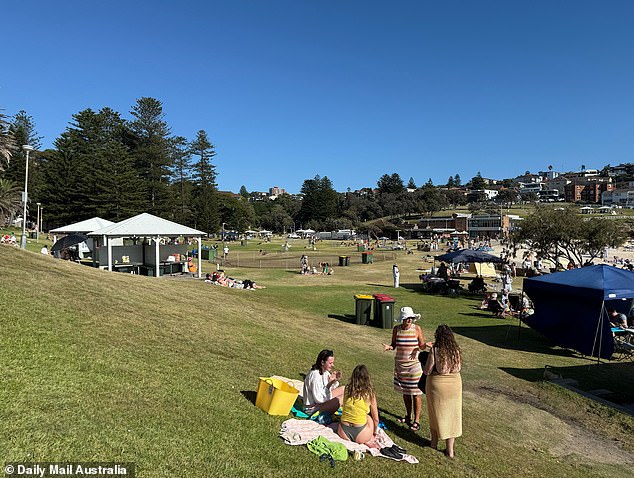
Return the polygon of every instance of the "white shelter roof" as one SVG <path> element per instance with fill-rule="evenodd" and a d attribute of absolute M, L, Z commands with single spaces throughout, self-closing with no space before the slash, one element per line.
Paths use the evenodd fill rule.
<path fill-rule="evenodd" d="M 111 221 L 97 217 L 65 226 L 48 231 L 55 234 L 61 233 L 62 234 L 81 233 L 85 234 L 96 230 L 104 228 L 111 225 L 115 223 Z"/>
<path fill-rule="evenodd" d="M 92 236 L 125 237 L 135 236 L 142 237 L 162 236 L 173 237 L 183 236 L 194 237 L 207 235 L 207 233 L 146 213 L 143 213 L 120 222 L 112 224 L 101 229 L 95 230 L 87 235 Z"/>

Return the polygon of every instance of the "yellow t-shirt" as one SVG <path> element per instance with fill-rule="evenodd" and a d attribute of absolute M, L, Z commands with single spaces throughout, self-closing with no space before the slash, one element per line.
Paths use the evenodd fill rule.
<path fill-rule="evenodd" d="M 348 397 L 343 404 L 343 408 L 342 415 L 340 420 L 357 425 L 363 425 L 367 423 L 367 416 L 370 411 L 370 406 L 366 403 L 364 399 L 360 399 Z"/>

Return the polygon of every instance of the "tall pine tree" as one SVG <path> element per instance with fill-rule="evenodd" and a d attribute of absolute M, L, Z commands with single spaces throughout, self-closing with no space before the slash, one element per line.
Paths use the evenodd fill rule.
<path fill-rule="evenodd" d="M 137 100 L 136 104 L 132 109 L 131 113 L 134 118 L 130 125 L 135 141 L 134 154 L 135 166 L 145 188 L 145 200 L 144 209 L 152 214 L 163 216 L 168 215 L 169 203 L 169 194 L 168 187 L 173 157 L 171 149 L 170 130 L 164 119 L 163 106 L 158 99 L 144 97 Z"/>
<path fill-rule="evenodd" d="M 219 229 L 220 223 L 219 201 L 217 195 L 216 172 L 212 160 L 216 154 L 214 145 L 209 140 L 207 134 L 204 130 L 199 130 L 195 139 L 190 144 L 190 152 L 197 160 L 193 165 L 194 195 L 193 206 L 194 204 L 194 212 L 195 227 L 206 232 L 215 232 Z"/>

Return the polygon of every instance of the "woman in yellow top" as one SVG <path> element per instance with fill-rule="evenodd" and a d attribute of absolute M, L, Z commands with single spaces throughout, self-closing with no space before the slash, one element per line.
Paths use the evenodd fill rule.
<path fill-rule="evenodd" d="M 355 367 L 348 384 L 345 389 L 343 405 L 343 410 L 338 429 L 338 433 L 341 438 L 361 444 L 368 442 L 376 435 L 379 423 L 378 409 L 374 390 L 367 367 L 362 364 Z"/>

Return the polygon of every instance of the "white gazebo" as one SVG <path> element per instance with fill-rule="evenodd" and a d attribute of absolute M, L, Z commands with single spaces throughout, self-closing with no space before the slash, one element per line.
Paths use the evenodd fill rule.
<path fill-rule="evenodd" d="M 136 216 L 91 232 L 87 234 L 100 241 L 107 246 L 107 271 L 113 271 L 113 239 L 120 238 L 149 238 L 154 244 L 152 257 L 147 258 L 143 244 L 129 249 L 130 253 L 139 252 L 139 260 L 145 265 L 152 266 L 156 277 L 160 276 L 161 254 L 160 241 L 165 238 L 188 237 L 195 237 L 197 241 L 198 258 L 197 265 L 198 277 L 201 278 L 201 245 L 202 237 L 207 235 L 207 233 L 146 213 L 142 213 Z M 168 249 L 162 254 L 169 254 L 172 252 Z M 163 258 L 164 262 L 168 258 Z"/>
<path fill-rule="evenodd" d="M 86 234 L 106 227 L 115 224 L 114 222 L 98 217 L 89 219 L 65 226 L 50 230 L 49 233 L 58 234 L 72 234 L 76 233 L 81 234 Z"/>
<path fill-rule="evenodd" d="M 83 234 L 85 235 L 93 231 L 107 227 L 115 223 L 111 221 L 98 217 L 89 219 L 61 227 L 49 231 L 49 233 L 53 233 L 53 244 L 57 243 L 57 235 L 60 234 L 64 235 L 75 234 Z M 86 239 L 88 241 L 78 244 L 78 253 L 81 258 L 83 253 L 91 251 L 95 248 L 93 239 Z"/>

